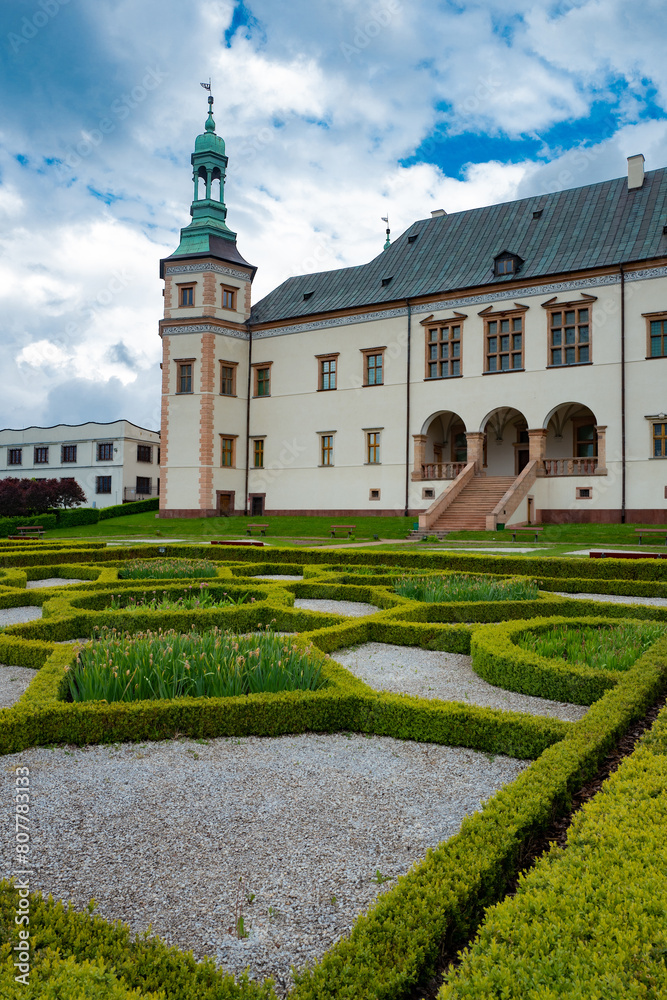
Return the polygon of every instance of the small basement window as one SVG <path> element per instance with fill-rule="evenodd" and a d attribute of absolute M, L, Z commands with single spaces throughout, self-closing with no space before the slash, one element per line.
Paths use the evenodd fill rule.
<path fill-rule="evenodd" d="M 576 499 L 592 499 L 593 494 L 592 487 L 576 487 Z"/>
<path fill-rule="evenodd" d="M 435 499 L 435 488 L 422 488 L 422 499 L 430 500 Z"/>
<path fill-rule="evenodd" d="M 380 489 L 370 489 L 369 494 L 369 500 L 380 500 L 381 496 L 381 492 Z"/>

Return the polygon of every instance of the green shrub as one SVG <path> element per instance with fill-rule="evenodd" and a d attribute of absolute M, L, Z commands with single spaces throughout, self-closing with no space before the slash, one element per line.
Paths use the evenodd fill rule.
<path fill-rule="evenodd" d="M 488 910 L 478 935 L 457 969 L 448 975 L 438 1000 L 486 1000 L 490 997 L 509 997 L 525 1000 L 560 1000 L 599 997 L 607 1000 L 667 996 L 667 913 L 664 884 L 667 867 L 667 758 L 652 756 L 646 748 L 641 748 L 623 763 L 597 796 L 577 813 L 570 828 L 566 848 L 553 848 L 519 883 L 517 894 Z"/>
<path fill-rule="evenodd" d="M 86 508 L 80 508 L 76 509 L 60 509 L 56 514 L 58 528 L 66 528 L 89 524 L 94 524 L 98 522 L 100 517 L 100 512 L 98 509 Z"/>
<path fill-rule="evenodd" d="M 158 595 L 152 596 L 144 593 L 138 597 L 124 593 L 112 596 L 108 606 L 111 610 L 119 610 L 123 609 L 149 611 L 180 610 L 190 610 L 242 605 L 249 599 L 252 603 L 256 600 L 247 593 L 235 595 L 225 592 L 220 596 L 205 589 L 208 585 L 202 582 L 198 588 L 188 587 L 189 592 L 182 596 L 171 595 L 165 590 Z"/>
<path fill-rule="evenodd" d="M 137 501 L 118 505 L 112 505 L 105 507 L 99 509 L 99 520 L 110 519 L 123 516 L 127 516 L 148 511 L 159 509 L 159 498 L 156 497 L 141 501 Z"/>
<path fill-rule="evenodd" d="M 394 589 L 397 594 L 411 599 L 433 603 L 472 601 L 502 601 L 535 600 L 538 596 L 538 589 L 535 581 L 519 580 L 495 580 L 479 576 L 475 577 L 456 573 L 445 576 L 408 576 L 394 581 Z"/>
<path fill-rule="evenodd" d="M 0 964 L 0 996 L 5 1000 L 163 1000 L 166 996 L 163 990 L 148 993 L 126 988 L 98 959 L 78 961 L 72 956 L 64 959 L 49 949 L 40 958 L 31 969 L 25 982 L 16 982 L 15 975 L 17 971 L 10 958 L 4 966 Z"/>
<path fill-rule="evenodd" d="M 118 571 L 118 579 L 172 579 L 213 577 L 217 575 L 217 569 L 214 563 L 204 560 L 176 558 L 171 559 L 139 560 L 130 561 Z"/>
<path fill-rule="evenodd" d="M 78 651 L 74 670 L 68 670 L 69 691 L 73 701 L 100 701 L 115 702 L 188 697 L 230 697 L 256 693 L 295 690 L 315 690 L 322 686 L 321 663 L 310 655 L 310 650 L 298 650 L 289 638 L 280 637 L 267 630 L 244 636 L 215 629 L 203 634 L 192 631 L 185 635 L 173 631 L 133 635 L 102 631 L 95 642 Z"/>
<path fill-rule="evenodd" d="M 57 527 L 56 514 L 41 514 L 43 515 L 30 516 L 4 517 L 0 518 L 0 536 L 7 536 L 15 533 L 15 529 L 20 526 L 40 525 L 46 530 Z"/>

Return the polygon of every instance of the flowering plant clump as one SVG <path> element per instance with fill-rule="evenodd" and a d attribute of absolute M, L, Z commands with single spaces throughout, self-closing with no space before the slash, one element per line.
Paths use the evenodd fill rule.
<path fill-rule="evenodd" d="M 313 647 L 297 648 L 289 638 L 279 636 L 267 629 L 243 636 L 216 628 L 205 633 L 197 633 L 194 629 L 184 635 L 172 630 L 132 634 L 106 629 L 100 630 L 96 641 L 78 652 L 74 669 L 67 669 L 68 686 L 73 701 L 105 700 L 109 702 L 187 697 L 223 697 L 292 690 L 316 690 L 322 686 L 321 665 L 313 656 Z"/>
<path fill-rule="evenodd" d="M 412 599 L 431 603 L 473 601 L 506 601 L 535 600 L 538 596 L 537 582 L 518 579 L 495 580 L 491 578 L 461 574 L 452 574 L 445 576 L 404 577 L 394 581 L 394 589 L 397 594 Z"/>
<path fill-rule="evenodd" d="M 656 642 L 667 634 L 667 628 L 662 624 L 616 625 L 609 627 L 556 626 L 542 633 L 525 632 L 517 642 L 520 647 L 550 658 L 561 658 L 570 662 L 581 663 L 591 667 L 609 670 L 627 670 Z"/>
<path fill-rule="evenodd" d="M 202 560 L 179 558 L 164 558 L 162 559 L 138 560 L 128 561 L 118 572 L 118 579 L 172 579 L 214 577 L 218 574 L 216 564 L 207 560 Z"/>
<path fill-rule="evenodd" d="M 143 611 L 186 610 L 214 608 L 232 605 L 241 605 L 247 602 L 254 603 L 256 598 L 249 597 L 248 593 L 234 596 L 224 592 L 221 598 L 211 594 L 206 583 L 200 583 L 198 587 L 188 586 L 188 593 L 180 597 L 174 597 L 164 590 L 160 596 L 154 589 L 150 594 L 146 593 L 138 597 L 120 594 L 112 596 L 109 608 L 113 610 L 139 610 Z"/>

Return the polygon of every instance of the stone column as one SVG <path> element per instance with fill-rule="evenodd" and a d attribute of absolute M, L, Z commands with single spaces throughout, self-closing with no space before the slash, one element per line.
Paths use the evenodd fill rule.
<path fill-rule="evenodd" d="M 427 436 L 421 434 L 413 435 L 414 445 L 414 467 L 412 475 L 412 481 L 421 481 L 423 478 L 422 469 L 422 465 L 425 464 L 425 459 Z"/>
<path fill-rule="evenodd" d="M 476 472 L 481 473 L 483 466 L 483 449 L 485 436 L 483 432 L 466 432 L 467 448 L 467 459 L 468 463 L 475 462 L 476 466 Z"/>
<path fill-rule="evenodd" d="M 540 429 L 528 429 L 529 445 L 529 461 L 538 460 L 538 464 L 537 475 L 541 477 L 544 473 L 542 462 L 546 457 L 546 447 L 547 429 L 540 428 Z"/>
<path fill-rule="evenodd" d="M 597 475 L 607 475 L 606 460 L 606 425 L 596 425 L 597 443 L 597 451 L 598 463 L 596 471 Z"/>

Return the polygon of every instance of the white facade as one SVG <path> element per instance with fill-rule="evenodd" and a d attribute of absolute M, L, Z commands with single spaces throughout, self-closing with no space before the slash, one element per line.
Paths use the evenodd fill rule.
<path fill-rule="evenodd" d="M 473 249 L 462 226 L 477 227 L 480 217 L 440 217 L 416 223 L 383 255 L 363 267 L 291 279 L 251 310 L 249 290 L 254 271 L 215 254 L 175 255 L 162 262 L 166 286 L 163 322 L 163 483 L 161 516 L 213 516 L 223 513 L 271 514 L 320 513 L 333 516 L 424 514 L 423 524 L 433 523 L 457 477 L 509 481 L 507 503 L 487 512 L 486 527 L 527 521 L 667 522 L 667 243 L 661 220 L 667 197 L 667 171 L 654 171 L 644 189 L 643 158 L 629 179 L 477 211 L 516 227 L 516 254 Z M 430 268 L 432 246 L 452 271 L 458 238 L 470 261 L 470 278 L 428 294 L 420 283 L 420 268 Z M 222 308 L 221 288 L 236 287 L 235 310 Z M 420 293 L 394 297 L 383 288 L 399 287 L 399 278 Z M 182 307 L 174 290 L 191 282 L 193 301 Z M 443 351 L 459 363 L 440 368 Z M 221 372 L 234 368 L 233 392 Z M 493 246 L 493 219 L 484 238 Z M 409 256 L 422 239 L 421 258 Z"/>
<path fill-rule="evenodd" d="M 74 478 L 86 494 L 87 506 L 100 508 L 157 495 L 159 491 L 159 433 L 139 427 L 125 419 L 108 423 L 89 422 L 78 425 L 61 424 L 50 427 L 34 427 L 0 430 L 0 479 L 11 477 L 35 479 Z"/>

